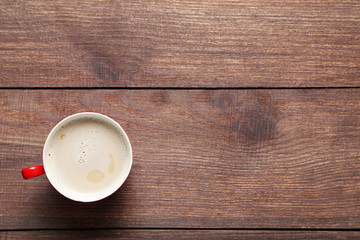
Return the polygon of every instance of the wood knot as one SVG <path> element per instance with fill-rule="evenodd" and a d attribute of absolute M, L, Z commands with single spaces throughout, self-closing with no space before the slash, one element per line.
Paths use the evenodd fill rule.
<path fill-rule="evenodd" d="M 268 141 L 274 138 L 277 123 L 277 119 L 273 114 L 274 107 L 273 102 L 273 97 L 270 95 L 261 95 L 261 92 L 247 91 L 231 91 L 225 90 L 223 91 L 215 91 L 212 96 L 213 102 L 213 106 L 221 112 L 218 116 L 222 118 L 221 123 L 224 127 L 230 129 L 239 141 L 240 142 L 247 145 L 253 145 L 262 142 Z"/>
<path fill-rule="evenodd" d="M 245 142 L 249 144 L 252 144 L 265 141 L 268 141 L 274 138 L 275 134 L 277 120 L 272 116 L 270 111 L 266 111 L 261 105 L 251 105 L 247 106 L 239 112 L 238 118 L 236 123 L 236 127 L 237 135 L 240 138 L 241 142 Z"/>
<path fill-rule="evenodd" d="M 170 98 L 167 92 L 163 91 L 154 91 L 150 96 L 150 102 L 155 105 L 158 106 L 162 106 L 170 102 Z"/>
<path fill-rule="evenodd" d="M 119 73 L 117 72 L 115 67 L 112 61 L 108 58 L 104 56 L 102 56 L 98 54 L 93 54 L 95 55 L 91 60 L 90 64 L 97 76 L 101 79 L 107 81 L 113 82 L 119 79 Z"/>
<path fill-rule="evenodd" d="M 234 98 L 233 100 L 234 96 L 232 96 L 228 91 L 223 91 L 218 95 L 214 97 L 213 102 L 214 107 L 216 107 L 222 110 L 223 111 L 225 111 L 230 108 L 234 108 L 234 102 L 233 104 Z"/>

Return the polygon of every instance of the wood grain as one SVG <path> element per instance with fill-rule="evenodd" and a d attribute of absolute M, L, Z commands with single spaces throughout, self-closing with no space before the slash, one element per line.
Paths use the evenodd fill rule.
<path fill-rule="evenodd" d="M 334 89 L 330 90 L 103 90 L 0 90 L 0 229 L 130 228 L 325 228 L 358 228 L 360 223 L 360 89 Z M 133 145 L 134 163 L 129 177 L 124 186 L 116 193 L 103 201 L 86 204 L 74 202 L 63 197 L 51 187 L 45 176 L 26 181 L 21 179 L 20 168 L 40 164 L 42 147 L 48 133 L 57 122 L 68 115 L 82 111 L 96 111 L 110 116 L 119 122 L 127 132 Z"/>
<path fill-rule="evenodd" d="M 324 239 L 360 239 L 360 232 L 350 231 L 343 232 L 339 231 L 250 231 L 228 230 L 92 230 L 68 231 L 64 230 L 62 231 L 20 231 L 0 232 L 0 238 L 4 240 L 21 239 L 25 240 L 30 239 L 62 239 L 87 239 L 152 239 L 207 239 L 211 240 L 232 239 L 288 239 L 317 239 L 315 240 Z"/>
<path fill-rule="evenodd" d="M 360 87 L 360 3 L 354 0 L 294 1 L 271 0 L 239 1 L 224 0 L 118 1 L 51 0 L 15 1 L 2 0 L 0 6 L 0 87 L 7 87 L 346 87 Z"/>

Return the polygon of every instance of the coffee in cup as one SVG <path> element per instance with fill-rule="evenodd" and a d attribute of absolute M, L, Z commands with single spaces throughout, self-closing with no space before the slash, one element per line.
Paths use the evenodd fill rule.
<path fill-rule="evenodd" d="M 110 195 L 118 189 L 123 183 L 127 177 L 130 171 L 132 163 L 132 151 L 130 142 L 125 132 L 118 123 L 106 116 L 96 113 L 79 113 L 66 118 L 56 125 L 49 135 L 45 143 L 43 151 L 43 166 L 45 172 L 50 182 L 60 193 L 69 198 L 76 201 L 89 202 L 100 200 Z M 29 172 L 34 171 L 28 168 L 23 170 L 24 179 L 28 177 Z"/>

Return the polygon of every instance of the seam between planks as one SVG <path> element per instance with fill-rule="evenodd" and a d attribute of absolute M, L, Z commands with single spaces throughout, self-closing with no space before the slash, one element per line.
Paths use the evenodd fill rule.
<path fill-rule="evenodd" d="M 281 231 L 285 232 L 296 231 L 307 232 L 307 231 L 330 232 L 359 232 L 360 228 L 344 228 L 340 229 L 332 228 L 168 228 L 164 227 L 160 228 L 152 227 L 137 228 L 133 228 L 128 228 L 47 228 L 41 229 L 43 228 L 27 229 L 0 229 L 0 232 L 13 231 L 83 231 L 87 231 L 92 230 L 90 231 L 113 230 L 143 230 L 158 231 L 162 230 L 175 231 Z"/>
<path fill-rule="evenodd" d="M 299 89 L 300 90 L 305 89 L 303 90 L 332 89 L 360 89 L 360 85 L 359 87 L 0 87 L 0 90 L 289 90 L 293 89 L 295 90 Z"/>

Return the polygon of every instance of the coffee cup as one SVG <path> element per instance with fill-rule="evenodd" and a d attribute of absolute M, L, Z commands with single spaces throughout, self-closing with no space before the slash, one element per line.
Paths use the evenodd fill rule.
<path fill-rule="evenodd" d="M 45 142 L 43 149 L 43 165 L 40 165 L 22 169 L 23 178 L 27 179 L 45 174 L 53 187 L 60 193 L 71 200 L 82 202 L 94 202 L 105 198 L 109 196 L 119 189 L 129 175 L 132 165 L 132 149 L 128 136 L 120 125 L 115 121 L 109 117 L 98 113 L 86 112 L 71 115 L 59 122 L 50 132 Z"/>

